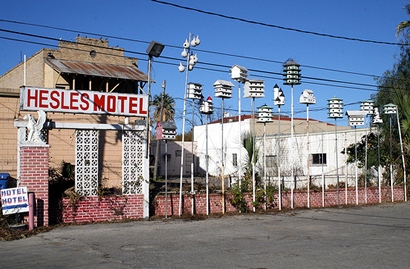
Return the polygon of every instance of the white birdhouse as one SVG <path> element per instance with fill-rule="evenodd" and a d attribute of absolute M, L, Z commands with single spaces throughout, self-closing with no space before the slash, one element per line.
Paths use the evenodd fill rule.
<path fill-rule="evenodd" d="M 264 87 L 263 80 L 247 80 L 244 85 L 244 97 L 247 98 L 263 98 L 264 96 Z"/>

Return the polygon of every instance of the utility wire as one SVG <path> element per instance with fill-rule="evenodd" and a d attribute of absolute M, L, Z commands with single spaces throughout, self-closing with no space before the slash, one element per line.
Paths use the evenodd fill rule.
<path fill-rule="evenodd" d="M 257 25 L 284 30 L 313 35 L 332 38 L 339 39 L 368 43 L 387 45 L 402 46 L 407 46 L 410 44 L 401 43 L 380 41 L 365 39 L 349 37 L 335 35 L 310 31 L 294 28 L 281 26 L 279 25 L 265 23 L 241 18 L 208 11 L 180 5 L 164 1 L 156 0 L 150 0 L 160 4 L 172 6 L 181 9 L 183 9 L 200 13 L 223 18 L 247 23 Z"/>
<path fill-rule="evenodd" d="M 8 20 L 4 19 L 0 19 L 0 22 L 4 22 L 14 24 L 31 26 L 62 31 L 75 33 L 78 34 L 97 36 L 119 40 L 135 42 L 138 43 L 148 44 L 151 42 L 130 38 L 128 38 L 111 35 L 96 33 L 88 32 L 79 30 L 57 27 L 46 25 L 30 23 L 25 22 Z M 223 52 L 212 51 L 200 49 L 196 49 L 196 51 L 211 54 L 224 56 L 229 57 L 252 60 L 263 62 L 274 63 L 279 64 L 283 64 L 283 61 L 273 60 L 262 58 L 243 55 L 240 55 Z M 309 65 L 304 65 L 304 67 L 309 68 L 320 70 L 327 71 L 342 73 L 364 76 L 376 78 L 380 78 L 381 76 L 356 72 L 320 67 Z M 177 49 L 181 49 L 180 46 L 169 44 L 164 44 L 168 47 Z"/>
<path fill-rule="evenodd" d="M 302 79 L 323 81 L 349 85 L 364 86 L 373 88 L 377 88 L 377 85 L 366 84 L 362 83 L 343 81 L 323 78 L 311 77 L 302 76 Z M 42 35 L 38 35 L 16 31 L 9 30 L 0 28 L 0 31 L 12 34 L 22 35 L 31 37 L 36 38 L 45 39 L 58 42 L 61 41 L 72 43 L 72 41 L 62 40 L 64 39 L 58 38 L 49 37 Z M 226 65 L 212 63 L 200 62 L 199 65 L 226 68 L 226 70 L 216 69 L 212 68 L 198 67 L 198 69 L 217 72 L 225 72 L 230 69 L 230 66 Z M 281 79 L 284 75 L 281 73 L 261 70 L 255 69 L 248 69 L 251 71 L 263 74 L 276 75 L 280 78 L 268 76 L 263 76 L 264 78 L 275 79 Z M 377 89 L 372 89 L 352 87 L 348 87 L 339 85 L 329 84 L 325 84 L 310 82 L 310 84 L 319 85 L 347 88 L 362 90 L 373 91 L 377 91 Z M 18 41 L 40 45 L 56 47 L 57 46 L 38 42 L 17 39 L 5 37 L 0 37 L 1 38 L 14 41 Z M 115 49 L 114 47 L 110 47 L 91 45 L 86 43 L 76 42 L 76 43 L 89 46 L 98 47 L 105 49 Z M 172 57 L 162 56 L 161 58 L 170 60 L 175 61 L 180 61 L 180 59 Z M 124 50 L 124 52 L 135 54 L 146 55 L 143 53 L 133 51 Z M 156 61 L 160 63 L 169 64 L 169 63 L 161 61 Z M 104 54 L 111 55 L 106 53 Z"/>

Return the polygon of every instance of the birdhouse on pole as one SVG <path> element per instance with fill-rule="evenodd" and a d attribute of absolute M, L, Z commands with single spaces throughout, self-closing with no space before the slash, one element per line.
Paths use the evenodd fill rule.
<path fill-rule="evenodd" d="M 166 122 L 157 122 L 156 131 L 158 141 L 159 140 L 175 140 L 176 134 L 176 125 L 174 121 L 168 121 Z"/>
<path fill-rule="evenodd" d="M 231 69 L 231 78 L 236 81 L 241 82 L 245 82 L 247 78 L 248 74 L 248 70 L 244 67 L 238 65 L 234 65 Z"/>
<path fill-rule="evenodd" d="M 244 97 L 247 98 L 260 98 L 264 97 L 264 87 L 263 80 L 247 80 L 244 85 Z"/>
<path fill-rule="evenodd" d="M 203 100 L 202 104 L 200 106 L 200 113 L 203 114 L 212 114 L 213 112 L 213 101 L 211 97 L 209 95 L 207 99 L 208 100 Z"/>

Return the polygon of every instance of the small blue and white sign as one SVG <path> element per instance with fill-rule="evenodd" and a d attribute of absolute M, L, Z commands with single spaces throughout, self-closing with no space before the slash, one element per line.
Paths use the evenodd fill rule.
<path fill-rule="evenodd" d="M 27 187 L 18 187 L 16 188 L 0 189 L 0 193 L 2 208 L 3 215 L 14 214 L 18 213 L 27 212 L 29 211 L 29 207 L 28 198 Z"/>

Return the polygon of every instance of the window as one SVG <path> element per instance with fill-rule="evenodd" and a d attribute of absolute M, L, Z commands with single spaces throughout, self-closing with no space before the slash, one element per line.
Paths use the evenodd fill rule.
<path fill-rule="evenodd" d="M 233 153 L 232 156 L 232 160 L 233 166 L 237 166 L 238 165 L 237 160 L 237 153 Z"/>
<path fill-rule="evenodd" d="M 276 167 L 277 166 L 276 162 L 277 164 L 277 156 L 275 155 L 267 155 L 266 158 L 266 166 L 272 168 L 272 167 Z"/>
<path fill-rule="evenodd" d="M 326 164 L 327 163 L 326 154 L 324 153 L 318 153 L 310 155 L 312 156 L 312 163 L 313 165 L 317 165 Z"/>
<path fill-rule="evenodd" d="M 175 150 L 175 157 L 181 157 L 182 153 L 181 150 Z"/>

